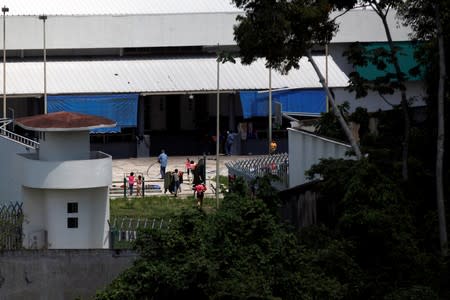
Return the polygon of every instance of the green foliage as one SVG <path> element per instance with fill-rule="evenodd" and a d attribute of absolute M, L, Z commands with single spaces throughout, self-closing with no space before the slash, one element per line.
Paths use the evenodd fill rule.
<path fill-rule="evenodd" d="M 320 184 L 320 189 L 323 193 L 324 201 L 337 203 L 335 233 L 353 246 L 351 254 L 360 268 L 364 271 L 365 282 L 362 294 L 368 299 L 379 299 L 388 295 L 394 299 L 399 299 L 400 291 L 404 291 L 405 295 L 419 287 L 424 294 L 429 293 L 439 279 L 435 273 L 436 267 L 431 256 L 420 250 L 416 233 L 410 202 L 404 198 L 402 191 L 396 183 L 386 176 L 373 164 L 367 160 L 356 161 L 336 160 L 324 160 L 309 171 L 309 176 L 319 175 L 324 179 Z"/>
<path fill-rule="evenodd" d="M 334 112 L 330 111 L 322 114 L 321 113 L 321 117 L 317 120 L 316 125 L 316 133 L 320 135 L 339 140 L 346 140 L 345 133 L 344 133 L 340 124 Z M 349 115 L 348 111 L 350 107 L 349 102 L 345 102 L 338 107 L 342 115 L 347 120 Z"/>
<path fill-rule="evenodd" d="M 245 15 L 238 17 L 238 23 L 234 30 L 235 39 L 240 49 L 240 55 L 244 63 L 250 63 L 258 57 L 265 57 L 268 61 L 267 65 L 282 71 L 287 71 L 293 67 L 298 68 L 298 61 L 313 44 L 324 44 L 331 40 L 333 33 L 337 27 L 335 23 L 329 19 L 329 14 L 335 2 L 342 6 L 351 6 L 356 1 L 311 1 L 301 0 L 297 1 L 277 0 L 232 0 L 238 7 L 245 10 Z"/>
<path fill-rule="evenodd" d="M 354 291 L 353 286 L 339 281 L 346 279 L 347 269 L 356 269 L 350 274 L 357 273 L 357 267 L 346 254 L 346 244 L 330 238 L 322 241 L 320 248 L 311 248 L 301 245 L 297 235 L 283 227 L 274 211 L 262 199 L 234 193 L 227 193 L 221 207 L 215 214 L 205 214 L 202 210 L 188 209 L 180 213 L 169 229 L 164 231 L 146 230 L 141 233 L 134 246 L 141 256 L 135 263 L 133 267 L 122 274 L 105 290 L 97 294 L 97 299 L 296 299 L 344 299 Z M 258 194 L 266 198 L 265 187 Z M 339 261 L 337 266 L 329 265 L 334 260 Z"/>

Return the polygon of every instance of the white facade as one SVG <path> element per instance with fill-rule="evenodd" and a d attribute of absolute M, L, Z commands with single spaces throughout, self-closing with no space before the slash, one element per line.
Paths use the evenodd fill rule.
<path fill-rule="evenodd" d="M 49 16 L 46 22 L 46 48 L 51 49 L 81 49 L 104 48 L 147 47 L 198 46 L 231 45 L 235 44 L 233 37 L 233 27 L 237 13 L 203 13 L 156 15 L 99 16 Z M 43 49 L 43 23 L 37 16 L 8 16 L 6 20 L 6 48 L 14 50 Z M 1 31 L 4 25 L 0 24 Z"/>

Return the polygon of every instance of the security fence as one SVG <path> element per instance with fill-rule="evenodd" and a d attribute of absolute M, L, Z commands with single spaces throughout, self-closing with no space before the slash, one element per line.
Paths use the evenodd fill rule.
<path fill-rule="evenodd" d="M 131 248 L 131 242 L 137 238 L 138 232 L 141 229 L 147 229 L 145 228 L 160 230 L 164 230 L 168 229 L 171 223 L 172 219 L 144 218 L 116 217 L 112 217 L 109 223 L 110 229 L 110 248 L 114 249 L 125 248 Z"/>
<path fill-rule="evenodd" d="M 289 167 L 289 157 L 287 153 L 278 154 L 263 156 L 246 160 L 232 161 L 226 164 L 229 175 L 243 178 L 247 181 L 251 181 L 258 177 L 263 177 L 267 175 L 273 176 L 272 185 L 279 190 L 283 190 L 289 187 L 288 177 Z"/>
<path fill-rule="evenodd" d="M 22 242 L 23 236 L 22 227 L 23 219 L 24 219 L 22 207 L 22 203 L 13 203 L 11 202 L 7 204 L 0 204 L 0 250 L 13 250 L 22 248 Z"/>

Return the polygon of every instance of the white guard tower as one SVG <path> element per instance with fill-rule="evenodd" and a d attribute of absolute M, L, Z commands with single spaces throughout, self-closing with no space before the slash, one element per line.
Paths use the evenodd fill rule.
<path fill-rule="evenodd" d="M 39 132 L 40 149 L 35 153 L 17 154 L 18 180 L 22 188 L 23 207 L 25 219 L 23 227 L 25 248 L 72 249 L 86 249 L 107 248 L 109 243 L 109 230 L 107 222 L 109 218 L 109 187 L 112 181 L 112 159 L 110 155 L 96 151 L 91 153 L 90 148 L 89 131 L 96 128 L 113 127 L 117 124 L 113 121 L 105 118 L 77 113 L 60 112 L 46 114 L 17 119 L 15 123 L 25 129 Z"/>

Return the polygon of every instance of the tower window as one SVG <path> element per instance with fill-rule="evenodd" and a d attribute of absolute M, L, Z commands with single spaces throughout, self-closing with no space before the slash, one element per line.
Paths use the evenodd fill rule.
<path fill-rule="evenodd" d="M 78 228 L 78 218 L 71 217 L 67 219 L 67 228 Z"/>
<path fill-rule="evenodd" d="M 67 213 L 78 213 L 78 203 L 76 202 L 68 202 L 67 205 Z"/>

